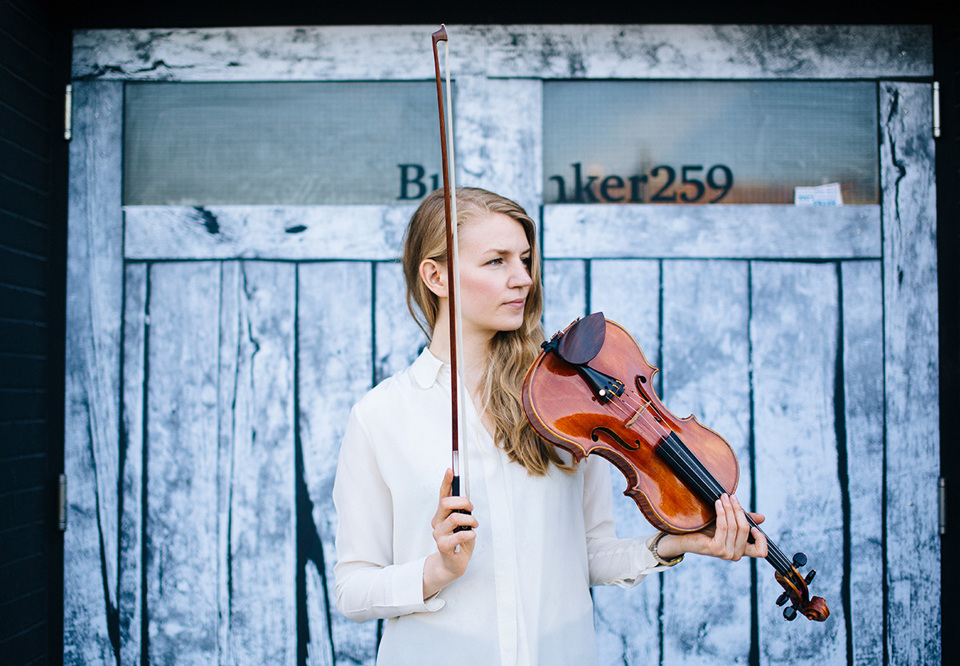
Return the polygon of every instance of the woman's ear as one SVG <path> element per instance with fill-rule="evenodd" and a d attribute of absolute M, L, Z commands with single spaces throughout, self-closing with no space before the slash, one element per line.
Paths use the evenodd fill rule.
<path fill-rule="evenodd" d="M 439 298 L 447 298 L 446 271 L 445 266 L 432 259 L 424 259 L 419 266 L 419 274 L 420 278 L 431 292 Z"/>

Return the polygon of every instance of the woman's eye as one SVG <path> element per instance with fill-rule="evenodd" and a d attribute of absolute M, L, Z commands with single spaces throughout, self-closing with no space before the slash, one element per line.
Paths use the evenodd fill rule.
<path fill-rule="evenodd" d="M 487 265 L 499 265 L 503 263 L 503 259 L 501 258 L 497 258 L 490 260 Z"/>

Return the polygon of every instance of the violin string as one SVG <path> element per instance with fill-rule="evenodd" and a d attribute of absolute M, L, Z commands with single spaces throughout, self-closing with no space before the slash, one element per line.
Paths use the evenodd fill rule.
<path fill-rule="evenodd" d="M 663 456 L 671 461 L 685 473 L 689 482 L 695 485 L 701 496 L 709 501 L 716 501 L 725 490 L 680 441 L 672 430 L 668 432 L 658 421 L 657 416 L 649 415 L 646 411 L 652 402 L 641 399 L 643 404 L 636 406 L 636 415 L 640 416 L 634 423 L 643 426 L 660 440 L 660 448 Z M 635 406 L 621 396 L 615 396 L 616 400 L 630 407 Z M 679 447 L 671 438 L 675 439 L 680 445 Z M 626 411 L 618 404 L 621 412 Z M 627 395 L 633 395 L 632 390 Z"/>
<path fill-rule="evenodd" d="M 715 502 L 725 490 L 682 441 L 672 429 L 668 429 L 654 416 L 646 411 L 653 403 L 628 389 L 627 396 L 637 396 L 639 403 L 614 394 L 607 404 L 616 407 L 621 413 L 626 414 L 632 409 L 635 415 L 640 416 L 634 423 L 646 426 L 647 431 L 660 438 L 660 448 L 664 457 L 668 458 L 686 474 L 691 483 L 698 487 L 702 497 L 711 498 Z M 766 558 L 777 570 L 784 574 L 792 568 L 792 564 L 774 543 L 768 538 L 768 554 Z M 762 528 L 747 514 L 748 523 L 763 533 Z"/>
<path fill-rule="evenodd" d="M 647 431 L 659 439 L 663 458 L 667 458 L 686 475 L 690 483 L 696 487 L 702 498 L 708 498 L 715 502 L 725 490 L 680 439 L 673 430 L 665 428 L 658 417 L 646 412 L 653 402 L 629 390 L 627 394 L 628 398 L 636 395 L 639 402 L 627 399 L 615 393 L 606 404 L 617 408 L 623 415 L 628 413 L 627 407 L 633 410 L 634 414 L 628 420 L 646 427 Z M 768 539 L 768 555 L 766 559 L 778 570 L 783 569 L 782 573 L 791 568 L 786 558 L 776 545 Z M 747 519 L 750 525 L 763 532 L 762 528 L 747 514 Z"/>

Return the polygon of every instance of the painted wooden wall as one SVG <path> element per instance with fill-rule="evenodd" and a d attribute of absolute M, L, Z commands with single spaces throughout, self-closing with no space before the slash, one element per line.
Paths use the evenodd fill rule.
<path fill-rule="evenodd" d="M 766 563 L 688 562 L 631 590 L 594 589 L 601 663 L 912 664 L 939 662 L 940 601 L 935 492 L 939 456 L 933 146 L 930 130 L 930 30 L 916 27 L 465 26 L 453 28 L 459 180 L 513 196 L 542 218 L 548 333 L 599 309 L 632 331 L 660 373 L 661 396 L 678 415 L 692 413 L 727 437 L 742 462 L 740 495 L 768 516 L 769 533 L 788 554 L 804 549 L 819 574 L 812 586 L 833 611 L 827 623 L 784 622 L 773 602 L 780 592 Z M 70 663 L 374 663 L 377 623 L 357 625 L 339 615 L 332 600 L 335 516 L 330 498 L 340 437 L 350 405 L 375 383 L 411 362 L 423 341 L 405 310 L 396 254 L 412 206 L 212 207 L 121 206 L 123 86 L 129 80 L 427 80 L 431 75 L 429 27 L 81 32 L 74 37 L 74 138 L 71 149 L 66 422 L 66 458 L 71 490 L 65 573 L 65 662 Z M 883 200 L 880 205 L 819 209 L 784 206 L 541 206 L 541 83 L 549 78 L 876 79 Z M 651 531 L 629 499 L 619 498 L 618 529 L 626 536 Z"/>

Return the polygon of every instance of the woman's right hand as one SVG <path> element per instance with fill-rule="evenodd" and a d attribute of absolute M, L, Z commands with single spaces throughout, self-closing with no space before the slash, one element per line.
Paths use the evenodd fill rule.
<path fill-rule="evenodd" d="M 472 503 L 465 497 L 452 495 L 453 471 L 448 469 L 443 478 L 437 510 L 431 522 L 434 539 L 437 545 L 437 551 L 429 556 L 425 562 L 423 576 L 423 594 L 425 601 L 465 573 L 470 558 L 475 544 L 477 521 L 470 513 L 473 509 Z M 469 527 L 469 530 L 453 531 L 459 526 Z"/>

